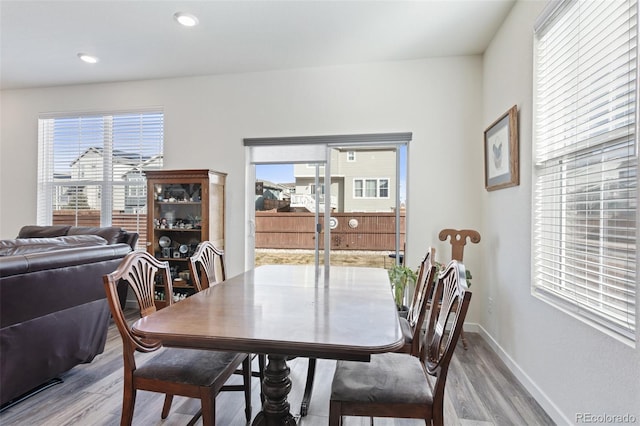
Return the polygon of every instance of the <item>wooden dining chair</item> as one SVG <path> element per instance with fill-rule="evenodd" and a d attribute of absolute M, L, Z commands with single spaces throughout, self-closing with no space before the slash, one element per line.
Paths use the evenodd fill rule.
<path fill-rule="evenodd" d="M 211 241 L 204 241 L 199 244 L 189 263 L 190 273 L 195 287 L 197 291 L 214 285 L 226 279 L 224 251 L 218 248 Z M 316 358 L 309 358 L 308 364 L 307 375 L 300 411 L 300 416 L 306 416 L 308 409 L 312 392 L 315 374 L 316 362 Z M 259 370 L 250 372 L 253 377 L 259 377 L 262 385 L 264 378 L 264 371 L 266 364 L 266 354 L 257 354 Z M 264 402 L 264 395 L 261 388 L 260 396 L 262 404 Z"/>
<path fill-rule="evenodd" d="M 190 277 L 197 291 L 210 287 L 226 279 L 226 267 L 224 257 L 224 251 L 215 246 L 211 241 L 203 241 L 197 247 L 194 253 L 189 259 L 189 263 Z"/>
<path fill-rule="evenodd" d="M 160 341 L 140 338 L 133 334 L 119 301 L 117 289 L 118 282 L 125 281 L 132 290 L 138 302 L 140 316 L 144 317 L 156 311 L 154 300 L 154 289 L 159 279 L 164 285 L 166 294 L 172 294 L 172 286 L 168 262 L 161 262 L 146 252 L 135 251 L 128 254 L 113 273 L 104 276 L 103 280 L 112 316 L 121 336 L 123 344 L 124 378 L 123 407 L 120 425 L 130 425 L 133 417 L 137 390 L 141 390 L 164 393 L 165 397 L 161 418 L 165 419 L 169 414 L 174 394 L 201 400 L 201 409 L 194 417 L 193 422 L 202 415 L 203 425 L 215 425 L 215 398 L 220 391 L 244 391 L 245 403 L 245 414 L 248 423 L 251 419 L 251 379 L 249 375 L 244 376 L 243 385 L 231 386 L 225 384 L 231 375 L 243 364 L 249 368 L 250 358 L 244 353 L 221 352 L 217 351 L 163 347 Z M 136 352 L 150 353 L 158 351 L 158 354 L 142 362 L 136 363 Z M 172 299 L 167 297 L 167 303 L 172 305 Z"/>
<path fill-rule="evenodd" d="M 467 240 L 475 244 L 479 243 L 481 239 L 481 235 L 478 231 L 470 229 L 463 229 L 459 230 L 457 229 L 445 228 L 440 231 L 438 236 L 440 241 L 445 241 L 448 239 L 451 246 L 451 260 L 458 260 L 459 262 L 463 262 L 464 254 L 464 249 L 467 243 Z M 464 333 L 462 330 L 460 339 L 461 339 L 464 349 L 467 350 L 468 346 Z M 469 281 L 468 285 L 471 285 Z"/>
<path fill-rule="evenodd" d="M 464 265 L 453 259 L 439 276 L 435 288 L 434 297 L 438 299 L 442 297 L 441 309 L 430 309 L 426 332 L 422 340 L 420 358 L 398 352 L 373 355 L 370 362 L 338 361 L 333 379 L 330 400 L 329 426 L 341 426 L 343 416 L 369 416 L 373 425 L 373 417 L 411 418 L 424 419 L 427 424 L 444 425 L 444 393 L 448 369 L 465 319 L 471 297 L 466 282 Z"/>
<path fill-rule="evenodd" d="M 226 268 L 224 255 L 224 251 L 218 248 L 211 241 L 204 241 L 199 244 L 194 253 L 189 260 L 190 277 L 197 292 L 205 288 L 211 287 L 226 279 Z M 258 371 L 249 370 L 252 377 L 258 377 L 261 384 L 264 378 L 264 370 L 266 363 L 266 356 L 263 354 L 257 354 L 258 360 Z M 260 393 L 261 400 L 264 404 L 264 395 L 262 391 Z M 241 370 L 235 372 L 238 374 L 244 374 L 245 372 Z M 256 355 L 251 357 L 252 360 Z"/>
<path fill-rule="evenodd" d="M 429 306 L 429 298 L 433 290 L 434 280 L 436 275 L 435 254 L 435 248 L 429 247 L 425 256 L 420 265 L 414 293 L 406 318 L 399 317 L 401 327 L 405 340 L 405 344 L 398 352 L 408 353 L 416 357 L 420 356 L 420 339 L 424 322 Z"/>

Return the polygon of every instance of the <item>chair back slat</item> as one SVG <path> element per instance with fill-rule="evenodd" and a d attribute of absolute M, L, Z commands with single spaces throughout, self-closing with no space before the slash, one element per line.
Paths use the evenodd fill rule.
<path fill-rule="evenodd" d="M 103 281 L 113 319 L 120 332 L 124 347 L 125 365 L 135 370 L 135 359 L 133 355 L 134 351 L 149 352 L 157 350 L 161 345 L 159 341 L 140 338 L 133 334 L 126 320 L 118 297 L 117 286 L 120 281 L 126 282 L 136 298 L 139 308 L 140 316 L 144 317 L 156 311 L 155 302 L 155 290 L 158 279 L 164 284 L 165 294 L 169 295 L 173 293 L 168 262 L 161 262 L 145 251 L 134 251 L 127 255 L 115 271 L 103 277 Z M 171 305 L 172 297 L 166 297 L 166 302 Z"/>
<path fill-rule="evenodd" d="M 207 288 L 225 280 L 226 276 L 224 256 L 224 251 L 218 248 L 209 241 L 203 241 L 198 246 L 190 260 L 189 265 L 191 278 L 197 291 Z"/>
<path fill-rule="evenodd" d="M 435 248 L 429 247 L 425 256 L 420 265 L 418 276 L 416 283 L 416 287 L 410 308 L 406 318 L 413 329 L 419 325 L 421 327 L 424 320 L 429 296 L 433 290 L 436 267 L 434 262 L 435 256 Z"/>
<path fill-rule="evenodd" d="M 446 372 L 460 335 L 471 297 L 471 293 L 468 289 L 465 278 L 466 274 L 464 265 L 456 260 L 452 260 L 440 274 L 436 285 L 433 300 L 441 300 L 441 304 L 435 303 L 431 304 L 430 314 L 425 338 L 426 340 L 422 357 L 425 362 L 428 373 L 438 377 L 438 381 L 446 379 Z"/>

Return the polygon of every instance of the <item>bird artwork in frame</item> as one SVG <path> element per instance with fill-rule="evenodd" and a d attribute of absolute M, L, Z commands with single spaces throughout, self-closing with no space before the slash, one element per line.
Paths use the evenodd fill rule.
<path fill-rule="evenodd" d="M 519 185 L 518 121 L 517 116 L 518 112 L 516 104 L 487 128 L 484 133 L 485 169 L 485 188 L 489 191 Z"/>

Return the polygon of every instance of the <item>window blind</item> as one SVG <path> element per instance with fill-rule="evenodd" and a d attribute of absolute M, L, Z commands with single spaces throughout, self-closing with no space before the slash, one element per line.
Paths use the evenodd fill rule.
<path fill-rule="evenodd" d="M 131 113 L 65 116 L 39 118 L 38 204 L 38 224 L 44 225 L 57 224 L 67 224 L 77 226 L 119 226 L 140 234 L 139 244 L 144 244 L 146 231 L 146 187 L 145 170 L 163 168 L 163 113 L 159 111 L 148 111 L 141 113 Z"/>
<path fill-rule="evenodd" d="M 593 324 L 609 329 L 626 338 L 635 339 L 636 320 L 637 178 L 638 155 L 637 144 L 637 0 L 589 1 L 578 0 L 558 2 L 538 25 L 535 32 L 534 125 L 534 268 L 532 286 L 535 294 Z"/>

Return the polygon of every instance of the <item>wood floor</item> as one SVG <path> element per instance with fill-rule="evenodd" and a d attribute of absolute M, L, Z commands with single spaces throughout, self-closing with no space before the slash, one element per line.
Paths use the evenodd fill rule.
<path fill-rule="evenodd" d="M 447 383 L 445 406 L 445 424 L 450 425 L 552 425 L 553 421 L 512 375 L 479 335 L 472 333 L 465 333 L 470 348 L 465 351 L 460 344 L 454 355 Z M 61 376 L 64 382 L 35 395 L 0 414 L 0 425 L 48 425 L 52 426 L 73 425 L 118 425 L 120 420 L 122 389 L 121 339 L 115 327 L 111 323 L 105 351 L 91 363 L 78 366 Z M 147 392 L 138 392 L 133 425 L 186 425 L 199 408 L 199 401 L 180 397 L 175 397 L 170 416 L 164 422 L 159 418 L 164 396 Z M 327 426 L 329 391 L 335 365 L 334 361 L 318 360 L 314 389 L 308 415 L 299 421 L 300 426 Z M 243 397 L 241 392 L 222 392 L 216 400 L 216 418 L 218 426 L 245 426 Z M 292 414 L 298 414 L 306 376 L 307 359 L 297 358 L 289 362 L 293 385 L 289 398 Z M 425 424 L 417 420 L 395 419 L 375 419 L 376 426 L 415 426 Z M 258 413 L 260 407 L 258 379 L 253 379 L 253 417 Z M 369 426 L 368 418 L 346 417 L 345 426 Z M 199 419 L 196 425 L 203 425 Z M 230 380 L 240 380 L 239 376 Z"/>

